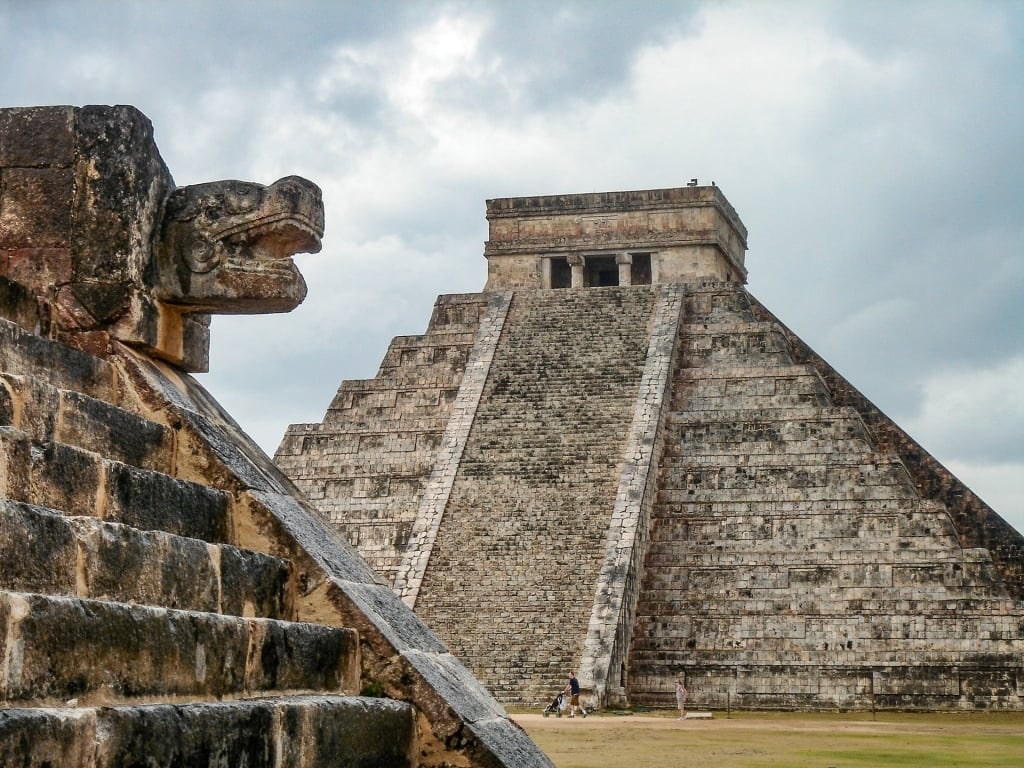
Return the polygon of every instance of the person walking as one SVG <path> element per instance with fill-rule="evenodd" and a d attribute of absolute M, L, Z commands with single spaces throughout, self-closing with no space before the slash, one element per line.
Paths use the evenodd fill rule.
<path fill-rule="evenodd" d="M 575 671 L 570 671 L 567 684 L 562 692 L 569 694 L 570 698 L 570 712 L 569 717 L 575 717 L 575 712 L 577 708 L 581 711 L 582 717 L 586 718 L 588 713 L 580 703 L 580 685 L 575 675 Z"/>
<path fill-rule="evenodd" d="M 679 720 L 686 720 L 686 714 L 685 707 L 688 693 L 686 689 L 682 677 L 676 679 L 675 691 L 677 704 L 680 713 Z"/>

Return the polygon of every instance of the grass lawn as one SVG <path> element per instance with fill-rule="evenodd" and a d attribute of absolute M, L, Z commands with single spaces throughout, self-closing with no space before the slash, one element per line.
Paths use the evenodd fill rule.
<path fill-rule="evenodd" d="M 879 713 L 873 721 L 871 713 L 785 713 L 715 712 L 713 720 L 678 720 L 673 712 L 622 715 L 600 714 L 585 718 L 544 718 L 538 713 L 511 713 L 513 717 L 560 768 L 693 768 L 697 767 L 734 768 L 1024 768 L 1024 713 L 981 713 L 931 714 Z"/>

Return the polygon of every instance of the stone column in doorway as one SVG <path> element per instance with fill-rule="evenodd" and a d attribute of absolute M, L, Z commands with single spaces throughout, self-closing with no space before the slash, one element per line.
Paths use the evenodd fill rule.
<path fill-rule="evenodd" d="M 628 286 L 632 285 L 631 275 L 632 255 L 628 253 L 620 253 L 616 255 L 616 263 L 618 266 L 618 284 L 621 286 Z"/>
<path fill-rule="evenodd" d="M 552 288 L 552 257 L 540 257 L 541 281 L 541 287 L 544 289 L 548 289 Z"/>
<path fill-rule="evenodd" d="M 574 254 L 568 254 L 567 260 L 571 268 L 571 288 L 584 288 L 584 270 L 585 260 L 582 255 Z"/>

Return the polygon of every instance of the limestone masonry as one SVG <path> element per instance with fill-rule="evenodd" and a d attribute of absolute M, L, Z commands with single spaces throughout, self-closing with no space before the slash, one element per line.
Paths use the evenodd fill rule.
<path fill-rule="evenodd" d="M 1024 708 L 1024 539 L 746 291 L 746 229 L 719 188 L 693 185 L 675 189 L 488 200 L 487 283 L 482 294 L 439 296 L 425 334 L 394 339 L 374 380 L 343 382 L 321 423 L 290 426 L 274 458 L 278 465 L 502 702 L 545 704 L 574 668 L 594 704 L 674 705 L 673 678 L 683 674 L 692 697 L 706 707 L 900 709 Z"/>
<path fill-rule="evenodd" d="M 206 370 L 211 313 L 285 312 L 303 300 L 306 288 L 290 256 L 320 249 L 324 210 L 316 184 L 290 176 L 267 186 L 233 180 L 176 188 L 153 142 L 152 125 L 132 106 L 0 108 L 0 765 L 30 768 L 144 766 L 288 768 L 403 766 L 515 768 L 552 765 L 474 677 L 313 508 L 188 372 Z"/>

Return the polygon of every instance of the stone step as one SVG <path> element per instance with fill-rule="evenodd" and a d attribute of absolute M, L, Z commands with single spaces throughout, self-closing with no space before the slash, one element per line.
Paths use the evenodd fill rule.
<path fill-rule="evenodd" d="M 685 318 L 690 322 L 695 322 L 703 318 L 715 318 L 723 316 L 732 316 L 745 313 L 752 317 L 749 299 L 742 290 L 737 290 L 736 284 L 720 283 L 692 283 L 686 285 L 685 302 Z"/>
<path fill-rule="evenodd" d="M 844 452 L 832 451 L 819 453 L 781 454 L 774 452 L 761 454 L 739 455 L 735 453 L 719 453 L 715 451 L 686 452 L 678 456 L 668 456 L 661 463 L 661 467 L 669 472 L 703 471 L 716 468 L 724 472 L 742 472 L 748 469 L 761 470 L 792 468 L 798 471 L 802 468 L 866 467 L 903 466 L 896 453 L 868 450 Z M 794 462 L 795 455 L 801 456 L 805 463 L 801 465 Z"/>
<path fill-rule="evenodd" d="M 714 568 L 731 569 L 737 566 L 751 566 L 755 564 L 772 572 L 779 569 L 777 563 L 784 562 L 795 567 L 803 567 L 808 563 L 830 567 L 853 565 L 872 562 L 895 563 L 969 564 L 971 568 L 987 568 L 991 561 L 990 557 L 976 558 L 969 554 L 985 550 L 960 550 L 950 538 L 939 536 L 902 537 L 895 533 L 843 537 L 833 536 L 826 528 L 816 540 L 829 542 L 829 547 L 819 547 L 812 543 L 816 537 L 800 534 L 809 541 L 796 545 L 793 538 L 772 535 L 770 530 L 764 536 L 700 538 L 691 533 L 688 538 L 674 537 L 657 530 L 651 539 L 646 561 L 655 575 L 672 568 Z"/>
<path fill-rule="evenodd" d="M 447 328 L 456 328 L 460 327 L 475 328 L 486 310 L 489 294 L 479 293 L 444 294 L 439 296 L 435 301 L 427 331 L 432 333 Z"/>
<path fill-rule="evenodd" d="M 165 426 L 141 417 L 110 404 L 75 391 L 56 389 L 43 380 L 35 377 L 2 373 L 0 379 L 0 425 L 18 428 L 40 443 L 57 442 L 81 448 L 107 458 L 147 469 L 155 469 L 173 465 L 174 445 L 171 430 Z"/>
<path fill-rule="evenodd" d="M 84 704 L 128 701 L 141 698 L 175 696 L 215 698 L 279 691 L 352 691 L 358 679 L 358 640 L 356 631 L 319 625 L 168 609 L 96 600 L 4 591 L 0 593 L 0 700 L 41 704 L 77 698 Z"/>
<path fill-rule="evenodd" d="M 770 490 L 773 497 L 771 503 L 798 503 L 804 500 L 809 504 L 834 502 L 837 498 L 836 485 L 806 485 L 790 487 L 781 481 L 771 486 L 765 485 L 752 488 L 738 488 L 712 489 L 705 487 L 698 491 L 693 489 L 660 489 L 656 498 L 659 504 L 685 504 L 698 498 L 703 503 L 722 504 L 755 503 L 764 498 L 765 490 Z M 897 483 L 882 484 L 878 483 L 856 489 L 857 500 L 885 503 L 916 498 L 913 489 Z"/>
<path fill-rule="evenodd" d="M 415 489 L 422 482 L 422 478 L 429 476 L 433 466 L 430 454 L 411 452 L 383 453 L 378 456 L 366 456 L 364 462 L 351 462 L 351 455 L 345 455 L 350 461 L 334 461 L 328 466 L 318 466 L 314 464 L 307 472 L 296 473 L 293 479 L 301 478 L 305 475 L 315 477 L 322 483 L 348 482 L 351 491 L 355 496 L 382 495 L 377 489 L 382 489 L 385 496 L 389 485 L 395 489 L 410 485 Z"/>
<path fill-rule="evenodd" d="M 50 509 L 0 499 L 0 570 L 4 575 L 4 587 L 12 591 L 51 594 L 232 615 L 290 619 L 292 615 L 289 584 L 290 564 L 275 557 L 226 545 L 216 545 L 159 531 L 145 531 L 88 517 L 67 517 Z"/>
<path fill-rule="evenodd" d="M 830 394 L 820 379 L 810 376 L 799 377 L 777 377 L 766 374 L 760 378 L 718 379 L 707 381 L 690 381 L 691 389 L 685 397 L 691 411 L 702 411 L 708 408 L 702 404 L 691 404 L 710 402 L 720 403 L 723 409 L 746 408 L 757 408 L 759 402 L 765 402 L 769 408 L 772 402 L 783 402 L 803 396 L 809 402 L 819 401 L 831 405 Z"/>
<path fill-rule="evenodd" d="M 375 379 L 370 380 L 350 380 L 343 382 L 328 408 L 328 412 L 357 410 L 362 411 L 372 411 L 372 409 L 396 409 L 405 410 L 419 408 L 433 408 L 453 402 L 459 386 L 457 381 L 448 387 L 397 387 L 394 383 Z"/>
<path fill-rule="evenodd" d="M 125 524 L 143 530 L 158 530 L 215 543 L 229 542 L 229 496 L 226 492 L 119 462 L 104 459 L 89 451 L 56 442 L 38 443 L 23 431 L 0 426 L 0 495 L 13 500 L 55 509 L 72 516 L 91 516 Z"/>
<path fill-rule="evenodd" d="M 234 701 L 88 708 L 0 708 L 0 765 L 24 768 L 51 768 L 55 766 L 89 766 L 93 768 L 123 768 L 127 766 L 176 766 L 194 768 L 218 768 L 229 765 L 250 768 L 279 768 L 286 766 L 317 768 L 387 766 L 397 768 L 416 765 L 415 715 L 409 704 L 388 699 L 345 696 L 303 695 Z"/>
<path fill-rule="evenodd" d="M 949 590 L 939 590 L 928 592 L 895 594 L 889 599 L 873 599 L 850 596 L 830 598 L 828 594 L 786 595 L 772 590 L 753 590 L 753 597 L 736 596 L 740 591 L 734 590 L 732 595 L 704 594 L 680 599 L 678 594 L 665 596 L 670 599 L 658 600 L 656 594 L 637 607 L 637 627 L 655 627 L 664 632 L 680 632 L 690 625 L 693 617 L 709 618 L 754 617 L 783 614 L 787 615 L 802 614 L 837 617 L 843 621 L 855 616 L 861 619 L 876 617 L 890 618 L 894 610 L 908 610 L 910 615 L 925 617 L 929 620 L 947 620 L 952 610 L 967 617 L 998 620 L 1011 629 L 1013 612 L 1008 610 L 1005 595 L 962 599 L 951 596 Z M 637 648 L 643 647 L 643 641 L 639 641 Z"/>
<path fill-rule="evenodd" d="M 761 406 L 757 408 L 731 408 L 713 412 L 688 409 L 675 402 L 666 419 L 667 426 L 683 434 L 688 434 L 680 430 L 704 426 L 710 429 L 717 429 L 724 424 L 756 432 L 762 429 L 783 429 L 790 425 L 801 434 L 808 429 L 813 436 L 813 429 L 829 429 L 831 424 L 840 421 L 850 424 L 849 429 L 859 429 L 861 434 L 866 434 L 860 415 L 850 407 L 784 406 L 778 408 Z"/>
<path fill-rule="evenodd" d="M 870 548 L 876 539 L 890 537 L 893 549 L 910 549 L 923 546 L 931 547 L 930 542 L 960 551 L 956 530 L 944 507 L 933 509 L 913 499 L 902 499 L 897 502 L 878 502 L 886 508 L 875 508 L 871 502 L 836 504 L 830 501 L 810 505 L 796 513 L 787 513 L 775 508 L 773 502 L 753 502 L 734 505 L 691 505 L 686 510 L 659 504 L 654 510 L 651 537 L 652 546 L 657 547 L 660 542 L 697 542 L 703 552 L 719 555 L 719 550 L 709 549 L 710 541 L 722 538 L 740 551 L 745 546 L 762 546 L 748 543 L 774 538 L 790 550 L 795 549 L 794 540 L 804 537 L 803 548 L 815 549 L 817 539 L 836 539 L 836 551 L 842 551 L 845 545 Z"/>
<path fill-rule="evenodd" d="M 414 512 L 418 504 L 419 495 L 393 495 L 357 498 L 340 494 L 336 498 L 319 498 L 317 508 L 338 524 L 356 520 L 369 524 L 376 519 L 401 518 L 401 509 Z"/>
<path fill-rule="evenodd" d="M 760 349 L 756 344 L 751 344 L 752 348 L 746 351 L 732 350 L 727 352 L 696 349 L 685 347 L 681 350 L 681 360 L 684 365 L 691 368 L 698 368 L 704 366 L 719 366 L 725 361 L 733 365 L 787 366 L 792 364 L 792 355 L 787 349 L 776 349 L 766 345 L 764 349 Z"/>
<path fill-rule="evenodd" d="M 696 322 L 691 324 L 686 317 L 680 328 L 681 335 L 693 345 L 695 349 L 718 352 L 741 351 L 749 350 L 751 340 L 759 349 L 766 339 L 784 340 L 785 338 L 780 328 L 774 322 L 748 319 L 743 317 L 723 314 L 714 323 Z M 788 344 L 776 348 L 787 349 Z"/>
<path fill-rule="evenodd" d="M 650 610 L 655 613 L 669 605 L 712 600 L 728 603 L 745 599 L 756 601 L 745 611 L 735 604 L 730 609 L 737 613 L 769 611 L 791 605 L 794 601 L 824 605 L 842 605 L 850 601 L 868 601 L 880 605 L 919 600 L 922 611 L 927 609 L 929 601 L 955 601 L 961 605 L 982 604 L 991 605 L 993 600 L 1002 601 L 1006 611 L 1011 609 L 1005 592 L 984 568 L 968 569 L 955 562 L 924 563 L 916 562 L 829 564 L 811 561 L 797 561 L 790 567 L 772 569 L 770 564 L 748 564 L 744 569 L 697 566 L 675 570 L 667 569 L 645 575 L 643 605 L 656 606 Z M 974 590 L 975 583 L 982 588 Z"/>
<path fill-rule="evenodd" d="M 21 376 L 31 376 L 46 380 L 54 387 L 78 392 L 97 399 L 115 403 L 119 401 L 115 371 L 109 363 L 91 355 L 28 332 L 8 320 L 0 319 L 0 371 Z"/>
<path fill-rule="evenodd" d="M 365 413 L 347 410 L 330 410 L 326 413 L 324 424 L 330 429 L 356 434 L 361 432 L 380 433 L 384 431 L 407 431 L 443 434 L 449 417 L 447 408 L 431 407 L 422 407 L 406 411 L 386 409 Z"/>
<path fill-rule="evenodd" d="M 972 641 L 947 639 L 956 632 L 951 626 L 948 632 L 920 638 L 906 638 L 900 628 L 892 635 L 873 639 L 843 637 L 842 633 L 821 635 L 809 638 L 728 635 L 732 627 L 723 623 L 710 622 L 716 627 L 697 637 L 667 642 L 664 647 L 637 649 L 631 653 L 631 671 L 641 675 L 644 669 L 679 669 L 690 667 L 700 670 L 718 665 L 784 665 L 789 664 L 830 666 L 844 663 L 869 672 L 870 668 L 892 665 L 983 666 L 1011 670 L 1020 669 L 1020 657 L 1006 651 L 1005 640 L 976 639 Z M 936 643 L 942 643 L 943 650 L 936 650 Z M 830 622 L 834 617 L 824 616 Z"/>
<path fill-rule="evenodd" d="M 788 455 L 791 462 L 796 463 L 799 456 L 809 454 L 832 455 L 847 453 L 854 455 L 868 453 L 873 448 L 866 438 L 841 436 L 830 439 L 809 439 L 753 440 L 729 442 L 719 442 L 711 439 L 704 443 L 691 439 L 683 443 L 677 443 L 666 449 L 663 455 L 665 460 L 705 455 L 711 451 L 729 463 L 737 463 L 748 456 L 752 458 L 763 455 L 774 454 Z"/>
<path fill-rule="evenodd" d="M 734 409 L 739 405 L 752 408 L 794 408 L 808 405 L 823 408 L 831 407 L 832 403 L 829 394 L 823 391 L 806 392 L 754 394 L 747 395 L 740 393 L 725 395 L 717 395 L 713 393 L 691 393 L 686 400 L 687 409 L 695 412 Z"/>
<path fill-rule="evenodd" d="M 721 365 L 711 368 L 682 368 L 676 372 L 676 379 L 703 387 L 726 388 L 737 386 L 754 386 L 760 389 L 764 388 L 816 386 L 822 388 L 827 388 L 819 373 L 811 365 L 793 363 L 786 365 L 759 366 L 755 365 L 741 365 L 733 366 Z"/>
<path fill-rule="evenodd" d="M 738 536 L 753 526 L 749 523 L 739 522 L 736 530 L 694 526 L 687 529 L 688 539 L 673 538 L 659 531 L 656 539 L 652 537 L 646 560 L 651 567 L 731 567 L 761 560 L 769 564 L 775 560 L 783 560 L 802 566 L 808 563 L 822 563 L 832 565 L 878 561 L 889 562 L 912 562 L 916 559 L 957 561 L 948 541 L 938 537 L 903 538 L 870 529 L 862 536 L 839 537 L 848 529 L 833 530 L 823 525 L 818 527 L 821 532 L 820 540 L 829 542 L 827 548 L 810 545 L 802 541 L 798 544 L 795 537 L 776 536 L 769 529 L 760 537 L 754 535 Z"/>
<path fill-rule="evenodd" d="M 854 517 L 904 515 L 904 531 L 915 530 L 918 524 L 924 525 L 923 532 L 936 516 L 948 518 L 945 506 L 940 502 L 909 497 L 877 501 L 859 498 L 785 499 L 771 497 L 719 502 L 690 499 L 687 503 L 665 504 L 655 504 L 653 511 L 660 524 L 684 523 L 691 519 L 714 520 L 760 516 L 781 520 L 791 518 L 797 520 L 822 514 L 844 514 Z M 909 535 L 925 535 L 920 532 Z"/>
<path fill-rule="evenodd" d="M 411 337 L 396 337 L 392 342 L 378 370 L 378 377 L 392 382 L 398 377 L 411 373 L 415 375 L 417 381 L 429 381 L 433 377 L 445 371 L 455 371 L 460 378 L 467 361 L 475 340 L 475 332 L 443 333 Z"/>
<path fill-rule="evenodd" d="M 769 491 L 775 489 L 832 489 L 840 495 L 868 491 L 877 486 L 901 487 L 909 496 L 914 494 L 912 482 L 903 464 L 896 458 L 887 463 L 877 462 L 857 462 L 856 457 L 847 464 L 843 455 L 835 455 L 827 462 L 794 466 L 787 456 L 772 456 L 761 459 L 765 464 L 706 466 L 684 463 L 666 466 L 660 478 L 660 494 L 667 494 L 677 490 L 696 489 L 702 494 L 726 491 L 748 490 Z"/>
<path fill-rule="evenodd" d="M 380 375 L 399 390 L 414 389 L 436 389 L 444 391 L 457 390 L 461 384 L 465 370 L 466 360 L 461 360 L 453 355 L 450 362 L 418 365 L 407 364 L 397 368 L 382 368 Z M 468 347 L 466 351 L 466 358 L 473 347 Z"/>

